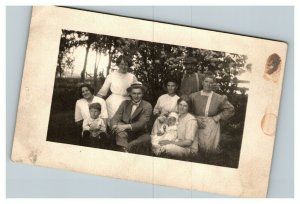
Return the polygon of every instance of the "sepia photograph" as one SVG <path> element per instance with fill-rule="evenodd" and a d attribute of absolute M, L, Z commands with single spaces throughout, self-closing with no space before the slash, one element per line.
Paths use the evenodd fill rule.
<path fill-rule="evenodd" d="M 23 163 L 101 176 L 179 188 L 240 197 L 266 197 L 272 160 L 288 44 L 281 41 L 204 29 L 161 22 L 52 6 L 35 6 L 32 10 L 28 41 L 23 73 L 11 158 L 13 162 Z"/>
<path fill-rule="evenodd" d="M 160 157 L 234 168 L 238 167 L 246 110 L 251 70 L 252 65 L 247 62 L 247 56 L 235 53 L 231 53 L 138 40 L 71 30 L 62 30 L 58 55 L 55 79 L 47 137 L 47 141 L 78 145 L 137 154 Z"/>

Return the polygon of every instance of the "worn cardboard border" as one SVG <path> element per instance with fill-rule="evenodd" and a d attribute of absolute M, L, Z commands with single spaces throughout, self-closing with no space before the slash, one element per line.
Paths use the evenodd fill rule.
<path fill-rule="evenodd" d="M 12 161 L 93 174 L 175 187 L 243 197 L 265 197 L 267 193 L 269 175 L 272 157 L 275 135 L 265 134 L 264 129 L 271 129 L 275 132 L 279 106 L 287 47 L 286 43 L 213 31 L 123 17 L 56 7 L 33 7 L 30 29 L 20 95 L 12 155 Z M 239 165 L 237 169 L 202 164 L 137 155 L 51 142 L 46 141 L 47 132 L 60 39 L 62 29 L 74 30 L 165 43 L 243 54 L 248 56 L 248 62 L 252 64 L 252 71 L 242 145 Z M 282 65 L 276 82 L 264 77 L 267 57 L 276 52 L 282 58 Z M 268 120 L 263 119 L 270 114 L 276 117 Z M 160 172 L 169 172 L 164 175 Z"/>

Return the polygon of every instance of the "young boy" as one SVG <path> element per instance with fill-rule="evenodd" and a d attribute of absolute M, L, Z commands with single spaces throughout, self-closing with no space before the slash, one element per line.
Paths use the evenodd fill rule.
<path fill-rule="evenodd" d="M 89 108 L 90 118 L 84 119 L 83 124 L 83 130 L 82 134 L 83 140 L 83 144 L 84 146 L 97 147 L 103 147 L 103 145 L 107 144 L 107 141 L 106 126 L 102 118 L 99 117 L 101 113 L 101 107 L 100 103 L 93 103 L 89 105 Z"/>

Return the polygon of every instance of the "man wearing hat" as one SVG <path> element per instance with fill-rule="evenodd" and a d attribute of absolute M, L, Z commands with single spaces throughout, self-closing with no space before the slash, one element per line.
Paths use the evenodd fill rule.
<path fill-rule="evenodd" d="M 182 79 L 180 89 L 180 95 L 189 95 L 192 93 L 194 93 L 200 91 L 202 88 L 202 83 L 204 79 L 204 74 L 202 74 L 198 71 L 195 72 L 195 67 L 197 63 L 197 62 L 196 58 L 187 56 L 184 60 L 185 72 Z"/>
<path fill-rule="evenodd" d="M 131 100 L 126 100 L 122 102 L 117 111 L 111 120 L 111 126 L 116 139 L 116 143 L 122 151 L 126 152 L 130 151 L 130 148 L 135 145 L 138 145 L 146 141 L 150 141 L 150 135 L 147 128 L 152 112 L 152 107 L 150 103 L 146 101 L 142 100 L 143 95 L 145 91 L 145 87 L 143 86 L 141 82 L 134 82 L 127 90 L 127 91 L 131 97 Z"/>

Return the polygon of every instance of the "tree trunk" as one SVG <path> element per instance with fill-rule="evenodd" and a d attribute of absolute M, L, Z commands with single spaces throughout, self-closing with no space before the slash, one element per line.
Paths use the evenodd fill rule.
<path fill-rule="evenodd" d="M 62 77 L 62 73 L 63 71 L 61 66 L 62 64 L 63 57 L 61 56 L 64 55 L 60 53 L 58 59 L 59 57 L 59 62 L 57 72 L 58 72 L 57 75 L 59 75 L 60 79 Z"/>
<path fill-rule="evenodd" d="M 59 70 L 60 78 L 62 78 L 62 70 L 63 72 L 61 65 L 61 63 L 59 63 Z"/>
<path fill-rule="evenodd" d="M 98 56 L 98 53 L 96 50 L 96 56 L 94 68 L 94 75 L 93 76 L 94 88 L 98 87 L 97 86 L 97 76 L 99 64 L 101 56 L 101 52 L 100 51 L 99 58 L 99 60 L 97 56 Z"/>
<path fill-rule="evenodd" d="M 86 53 L 85 58 L 84 65 L 83 69 L 81 73 L 81 82 L 84 82 L 85 80 L 85 75 L 87 63 L 89 50 L 91 45 L 92 44 L 88 42 L 86 49 Z"/>
<path fill-rule="evenodd" d="M 106 77 L 109 73 L 109 71 L 111 67 L 112 56 L 112 52 L 110 50 L 109 55 L 109 60 L 106 73 Z"/>

